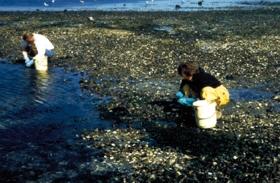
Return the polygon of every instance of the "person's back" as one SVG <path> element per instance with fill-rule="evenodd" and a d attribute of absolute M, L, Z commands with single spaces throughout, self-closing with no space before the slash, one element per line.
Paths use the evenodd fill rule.
<path fill-rule="evenodd" d="M 34 43 L 38 51 L 38 55 L 45 55 L 46 50 L 53 50 L 54 48 L 53 44 L 52 44 L 46 36 L 39 34 L 34 33 L 33 35 L 34 39 Z"/>
<path fill-rule="evenodd" d="M 221 82 L 216 78 L 210 74 L 205 72 L 202 68 L 199 67 L 195 74 L 194 73 L 191 81 L 190 81 L 187 79 L 182 79 L 180 88 L 181 88 L 182 90 L 185 85 L 189 85 L 189 86 L 192 90 L 198 94 L 197 97 L 201 97 L 200 95 L 201 91 L 204 87 L 209 86 L 215 88 L 221 85 Z"/>

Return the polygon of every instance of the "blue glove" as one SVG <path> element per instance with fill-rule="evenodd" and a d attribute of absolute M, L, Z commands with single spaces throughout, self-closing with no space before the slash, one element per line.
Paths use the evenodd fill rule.
<path fill-rule="evenodd" d="M 30 67 L 34 64 L 34 60 L 32 59 L 30 60 L 26 62 L 25 61 L 26 67 Z"/>
<path fill-rule="evenodd" d="M 179 91 L 176 93 L 176 97 L 180 99 L 180 98 L 184 97 L 184 94 L 180 91 Z"/>
<path fill-rule="evenodd" d="M 193 106 L 193 102 L 196 100 L 194 98 L 182 97 L 183 98 L 179 98 L 178 101 L 180 104 L 187 106 Z"/>

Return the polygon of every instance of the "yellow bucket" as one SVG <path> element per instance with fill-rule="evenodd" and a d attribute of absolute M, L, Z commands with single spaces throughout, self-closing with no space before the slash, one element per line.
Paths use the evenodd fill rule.
<path fill-rule="evenodd" d="M 215 127 L 217 122 L 216 111 L 216 103 L 214 102 L 210 103 L 205 100 L 199 100 L 193 103 L 193 104 L 195 111 L 196 122 L 199 127 L 202 128 L 211 128 Z"/>

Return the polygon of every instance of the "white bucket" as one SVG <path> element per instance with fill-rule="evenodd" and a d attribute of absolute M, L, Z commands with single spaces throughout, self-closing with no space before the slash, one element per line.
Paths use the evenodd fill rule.
<path fill-rule="evenodd" d="M 209 103 L 205 100 L 199 100 L 193 103 L 193 104 L 195 111 L 196 121 L 197 125 L 201 128 L 211 128 L 215 127 L 217 122 L 216 111 L 216 104 L 215 102 Z"/>
<path fill-rule="evenodd" d="M 35 66 L 36 70 L 40 71 L 44 71 L 48 70 L 48 58 L 47 56 L 43 56 L 35 60 Z"/>

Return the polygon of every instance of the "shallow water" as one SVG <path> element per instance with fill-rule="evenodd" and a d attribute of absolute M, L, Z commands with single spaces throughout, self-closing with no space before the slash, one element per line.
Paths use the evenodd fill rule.
<path fill-rule="evenodd" d="M 48 72 L 40 73 L 34 69 L 26 68 L 22 65 L 16 65 L 0 63 L 0 73 L 1 77 L 0 82 L 0 160 L 1 163 L 0 174 L 3 180 L 3 171 L 8 171 L 12 174 L 21 171 L 22 167 L 27 167 L 31 171 L 38 169 L 45 171 L 46 168 L 52 168 L 51 172 L 61 168 L 60 162 L 64 160 L 67 165 L 73 160 L 81 161 L 87 157 L 87 153 L 82 155 L 80 151 L 86 147 L 79 143 L 79 134 L 86 130 L 91 130 L 97 128 L 107 129 L 113 127 L 110 121 L 100 120 L 96 107 L 101 100 L 80 90 L 79 82 L 82 75 L 77 73 L 68 73 L 59 68 L 51 69 Z M 22 172 L 23 180 L 25 180 L 24 176 L 31 176 L 27 173 Z M 13 178 L 13 175 L 8 176 Z"/>
<path fill-rule="evenodd" d="M 172 26 L 164 25 L 162 26 L 158 26 L 153 29 L 156 31 L 161 32 L 165 32 L 171 34 L 175 33 L 173 27 Z"/>
<path fill-rule="evenodd" d="M 235 101 L 245 101 L 260 100 L 271 99 L 273 96 L 273 94 L 269 92 L 261 90 L 262 89 L 254 88 L 237 88 L 235 89 L 230 89 L 230 97 Z"/>
<path fill-rule="evenodd" d="M 22 124 L 21 125 L 40 122 L 41 123 L 55 122 L 58 123 L 71 123 L 74 121 L 82 121 L 86 123 L 85 128 L 93 128 L 101 126 L 102 127 L 108 127 L 108 122 L 99 120 L 99 114 L 96 109 L 96 105 L 101 101 L 95 97 L 91 96 L 87 93 L 81 91 L 79 84 L 81 75 L 77 73 L 67 73 L 62 69 L 58 68 L 52 69 L 47 72 L 38 72 L 34 69 L 26 68 L 22 65 L 0 64 L 0 76 L 1 74 L 0 87 L 1 91 L 0 96 L 0 101 L 1 111 L 0 116 L 2 129 L 8 128 L 14 125 Z"/>

